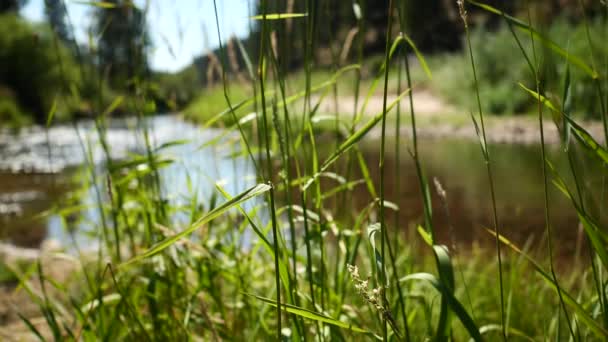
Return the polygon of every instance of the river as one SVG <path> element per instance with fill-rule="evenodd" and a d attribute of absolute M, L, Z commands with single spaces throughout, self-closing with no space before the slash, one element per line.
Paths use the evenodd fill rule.
<path fill-rule="evenodd" d="M 81 189 L 89 174 L 79 171 L 82 165 L 103 163 L 104 157 L 93 122 L 81 122 L 76 125 L 55 126 L 48 129 L 33 127 L 18 132 L 0 131 L 0 239 L 19 246 L 36 247 L 47 237 L 68 244 L 70 237 L 65 227 L 85 232 L 98 218 L 93 187 L 80 200 L 87 208 L 78 223 L 66 222 L 58 215 L 52 214 L 39 218 L 40 213 L 72 203 L 75 189 Z M 222 181 L 227 191 L 234 194 L 255 183 L 256 177 L 252 164 L 247 158 L 234 156 L 240 147 L 237 135 L 217 129 L 202 129 L 175 116 L 164 115 L 149 118 L 143 123 L 135 119 L 114 119 L 106 132 L 113 158 L 118 160 L 145 151 L 143 125 L 148 128 L 153 146 L 159 146 L 178 140 L 186 140 L 163 150 L 176 161 L 161 171 L 164 197 L 176 204 L 191 198 L 194 192 L 203 201 L 209 198 L 217 181 Z M 481 227 L 492 227 L 491 201 L 486 172 L 478 142 L 465 139 L 442 138 L 425 140 L 419 142 L 421 159 L 428 179 L 436 178 L 447 192 L 447 209 L 433 191 L 435 228 L 441 240 L 447 243 L 453 239 L 465 245 L 487 241 L 489 237 Z M 505 235 L 521 243 L 530 239 L 540 243 L 545 229 L 542 168 L 539 145 L 493 144 L 489 147 L 492 154 L 499 222 Z M 390 150 L 386 159 L 387 199 L 399 205 L 400 229 L 413 228 L 423 217 L 417 178 L 406 142 L 401 149 L 398 172 L 396 155 L 389 139 Z M 558 250 L 565 255 L 571 253 L 581 241 L 576 214 L 568 200 L 550 184 L 550 221 L 556 232 Z M 379 141 L 373 137 L 361 142 L 361 149 L 377 185 L 379 177 Z M 605 186 L 596 166 L 586 160 L 579 163 L 585 184 L 592 190 Z M 568 170 L 564 155 L 555 144 L 549 147 L 549 157 L 561 173 Z M 354 196 L 361 206 L 370 200 L 365 185 L 355 187 Z M 214 138 L 219 138 L 219 143 L 200 147 Z M 77 234 L 77 238 L 86 240 L 86 234 Z M 397 191 L 397 171 L 400 185 Z M 330 143 L 319 146 L 335 146 Z"/>

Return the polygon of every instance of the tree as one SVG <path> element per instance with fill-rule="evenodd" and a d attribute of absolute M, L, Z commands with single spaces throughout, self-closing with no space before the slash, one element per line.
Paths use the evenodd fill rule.
<path fill-rule="evenodd" d="M 9 89 L 19 106 L 24 110 L 33 114 L 35 120 L 43 123 L 56 96 L 68 93 L 69 84 L 78 84 L 79 80 L 78 68 L 71 55 L 61 43 L 55 44 L 50 31 L 46 25 L 33 24 L 14 14 L 0 15 L 0 67 L 0 88 Z"/>
<path fill-rule="evenodd" d="M 95 10 L 93 31 L 100 37 L 98 48 L 98 64 L 109 74 L 112 87 L 134 90 L 133 83 L 134 77 L 144 77 L 148 69 L 147 56 L 150 40 L 147 32 L 144 13 L 130 1 L 123 0 L 106 1 L 114 5 L 108 8 L 100 7 Z"/>
<path fill-rule="evenodd" d="M 28 0 L 1 0 L 0 3 L 0 13 L 13 12 L 17 12 L 26 4 Z"/>
<path fill-rule="evenodd" d="M 61 41 L 62 41 L 68 46 L 73 46 L 74 42 L 73 37 L 69 29 L 66 21 L 67 15 L 67 11 L 63 0 L 45 0 L 45 13 L 48 22 L 52 29 Z"/>

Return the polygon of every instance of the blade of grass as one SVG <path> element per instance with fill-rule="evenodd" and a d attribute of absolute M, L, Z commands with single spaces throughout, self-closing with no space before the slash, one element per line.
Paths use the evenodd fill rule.
<path fill-rule="evenodd" d="M 202 217 L 189 227 L 178 233 L 159 242 L 143 253 L 134 257 L 127 261 L 119 265 L 119 268 L 123 268 L 148 258 L 161 252 L 183 238 L 189 235 L 210 221 L 219 216 L 231 208 L 247 200 L 265 193 L 271 189 L 271 186 L 266 184 L 259 184 L 251 188 L 250 188 L 234 197 L 220 206 L 212 210 Z"/>
<path fill-rule="evenodd" d="M 372 334 L 371 332 L 356 326 L 326 316 L 319 313 L 295 306 L 288 304 L 281 304 L 281 308 L 287 312 L 295 314 L 303 317 L 309 319 L 319 322 L 334 325 L 354 332 L 368 334 Z M 245 294 L 253 297 L 274 307 L 277 307 L 277 303 L 274 300 L 252 294 L 246 293 Z"/>

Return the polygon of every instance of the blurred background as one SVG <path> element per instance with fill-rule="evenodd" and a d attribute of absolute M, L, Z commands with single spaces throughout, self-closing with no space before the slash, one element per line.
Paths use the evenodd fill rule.
<path fill-rule="evenodd" d="M 148 95 L 147 111 L 160 113 L 184 110 L 194 115 L 191 105 L 219 80 L 222 63 L 213 5 L 210 0 L 162 1 L 125 1 L 3 0 L 0 9 L 0 122 L 5 127 L 44 122 L 54 103 L 57 107 L 54 121 L 64 121 L 82 117 L 93 117 L 118 95 L 131 96 L 137 87 Z M 462 70 L 467 62 L 463 54 L 463 30 L 455 1 L 439 0 L 425 1 L 407 0 L 406 5 L 408 34 L 427 57 L 436 74 L 435 81 L 426 81 L 434 94 L 459 107 L 470 106 L 471 79 Z M 343 47 L 357 45 L 354 39 L 364 39 L 362 55 L 372 70 L 380 64 L 385 42 L 387 1 L 323 1 L 317 8 L 320 20 L 315 33 L 314 65 L 329 68 L 356 60 L 358 52 Z M 532 102 L 528 96 L 512 86 L 514 80 L 530 79 L 525 62 L 501 17 L 469 5 L 469 20 L 474 29 L 473 40 L 478 55 L 480 80 L 487 110 L 495 114 L 520 114 L 526 112 Z M 604 43 L 606 10 L 601 1 L 583 1 L 584 8 L 575 0 L 529 1 L 488 1 L 507 13 L 523 18 L 531 14 L 537 27 L 574 55 L 589 56 L 582 19 L 588 17 L 591 38 L 599 52 L 608 48 Z M 259 2 L 240 0 L 217 1 L 220 36 L 228 51 L 228 77 L 241 80 L 246 76 L 242 47 L 254 62 L 259 38 L 259 21 L 248 19 L 260 12 Z M 276 23 L 282 51 L 281 62 L 288 70 L 297 71 L 303 67 L 305 32 L 303 19 L 294 18 Z M 593 88 L 579 81 L 575 89 L 579 112 L 589 117 L 597 117 Z M 563 63 L 554 63 L 552 54 L 542 54 L 542 85 L 551 91 L 556 86 Z M 304 1 L 269 1 L 269 13 L 304 13 Z M 129 110 L 122 105 L 114 110 L 114 115 L 125 115 Z M 359 23 L 353 4 L 365 15 Z M 354 30 L 361 30 L 365 35 L 356 35 Z"/>

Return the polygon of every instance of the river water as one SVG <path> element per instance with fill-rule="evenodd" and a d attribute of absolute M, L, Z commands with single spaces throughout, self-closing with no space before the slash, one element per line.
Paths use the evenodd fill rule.
<path fill-rule="evenodd" d="M 37 214 L 69 202 L 71 191 L 80 186 L 74 176 L 78 167 L 88 163 L 102 164 L 104 157 L 93 122 L 82 122 L 75 126 L 57 126 L 49 129 L 31 128 L 18 133 L 0 132 L 0 239 L 22 246 L 34 247 L 47 237 L 67 243 L 66 223 L 56 214 L 36 219 Z M 237 135 L 216 129 L 201 129 L 174 116 L 158 116 L 146 119 L 153 147 L 183 139 L 188 142 L 167 148 L 165 152 L 177 161 L 161 171 L 163 193 L 174 203 L 191 198 L 194 190 L 201 199 L 209 198 L 217 181 L 221 181 L 228 192 L 234 194 L 256 183 L 254 170 L 248 159 L 234 156 L 240 147 Z M 428 180 L 438 179 L 447 193 L 447 210 L 433 190 L 434 213 L 433 217 L 439 237 L 446 242 L 453 238 L 463 244 L 489 240 L 481 226 L 492 227 L 490 195 L 486 172 L 478 142 L 453 139 L 433 139 L 420 142 L 420 154 Z M 540 243 L 545 228 L 542 172 L 539 145 L 498 144 L 491 145 L 499 221 L 505 235 L 522 244 L 530 238 Z M 401 230 L 422 221 L 422 209 L 415 169 L 405 143 L 401 150 L 398 171 L 396 155 L 389 140 L 390 151 L 386 159 L 387 199 L 398 204 Z M 550 197 L 551 221 L 558 238 L 558 250 L 563 254 L 570 254 L 581 240 L 576 214 L 567 199 L 551 185 Z M 144 152 L 143 124 L 135 119 L 114 119 L 106 132 L 113 159 L 122 159 L 131 154 Z M 371 175 L 378 185 L 379 140 L 367 139 L 362 142 L 361 149 L 368 163 Z M 600 189 L 605 186 L 596 165 L 586 161 L 580 161 L 580 171 L 586 185 L 591 189 Z M 84 201 L 91 205 L 77 229 L 86 230 L 86 222 L 98 220 L 94 205 L 95 197 L 91 190 Z M 549 157 L 560 171 L 568 170 L 565 158 L 556 145 L 549 148 Z M 361 206 L 370 200 L 364 184 L 354 189 L 354 197 Z M 221 135 L 220 143 L 200 148 L 205 143 Z M 319 147 L 335 145 L 319 143 Z M 397 192 L 397 175 L 400 183 Z"/>
<path fill-rule="evenodd" d="M 90 174 L 82 171 L 82 166 L 103 163 L 105 157 L 94 122 L 82 122 L 74 126 L 56 126 L 46 130 L 39 127 L 31 128 L 15 134 L 8 132 L 0 133 L 0 240 L 6 240 L 19 246 L 36 247 L 47 237 L 64 243 L 69 242 L 69 236 L 64 228 L 72 222 L 63 222 L 60 216 L 51 214 L 39 219 L 35 217 L 42 212 L 66 205 L 83 205 L 87 208 L 81 212 L 84 218 L 79 221 L 77 230 L 86 231 L 93 222 L 99 222 L 99 213 L 95 203 L 97 198 L 93 186 L 78 198 L 78 202 L 71 203 L 72 190 L 81 189 L 83 182 L 91 180 Z M 172 164 L 160 170 L 163 197 L 178 205 L 195 195 L 201 199 L 208 199 L 215 190 L 215 183 L 220 181 L 229 193 L 235 193 L 255 184 L 255 173 L 247 159 L 231 157 L 236 154 L 238 136 L 215 129 L 201 129 L 174 116 L 167 115 L 147 118 L 143 123 L 135 119 L 114 119 L 105 131 L 112 159 L 121 160 L 133 154 L 145 154 L 144 124 L 153 148 L 177 141 L 180 143 L 163 149 L 163 155 L 174 160 Z M 202 147 L 207 142 L 214 139 L 220 139 L 218 143 Z M 105 187 L 101 184 L 102 194 Z"/>

